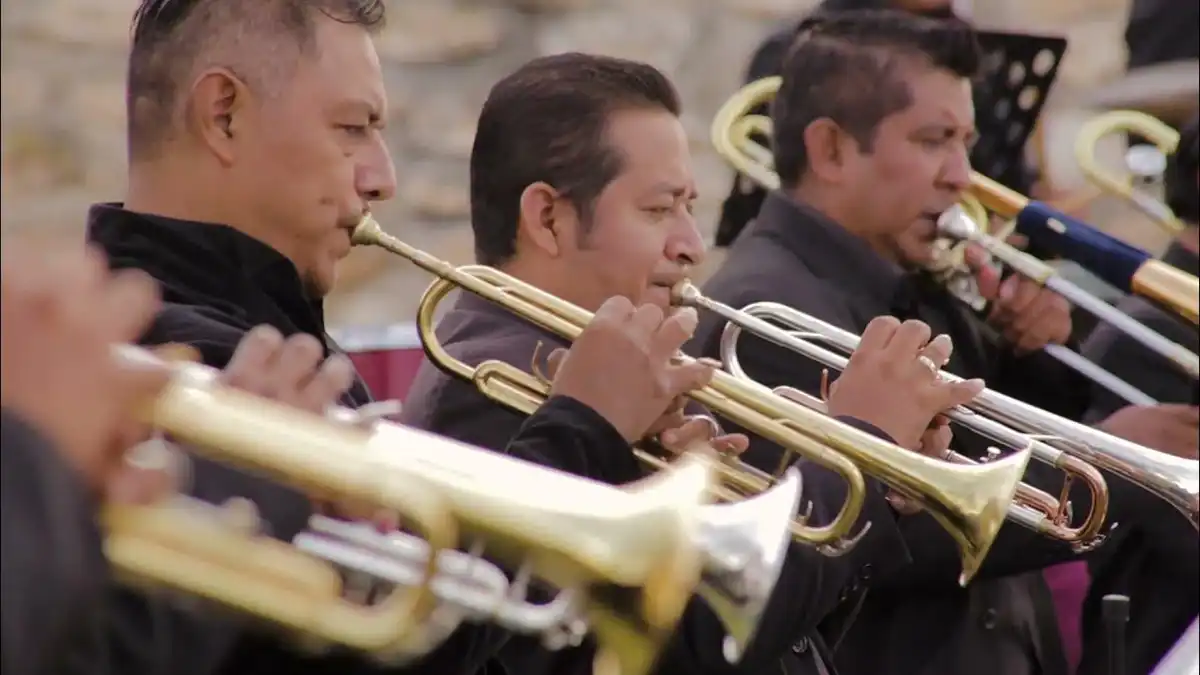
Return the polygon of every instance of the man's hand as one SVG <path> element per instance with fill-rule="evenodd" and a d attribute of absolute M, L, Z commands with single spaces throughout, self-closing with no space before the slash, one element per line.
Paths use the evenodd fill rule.
<path fill-rule="evenodd" d="M 830 416 L 850 416 L 869 423 L 886 433 L 900 446 L 916 450 L 921 448 L 923 438 L 936 416 L 952 408 L 969 402 L 984 389 L 983 380 L 970 380 L 954 383 L 947 382 L 938 377 L 938 370 L 949 360 L 952 344 L 948 336 L 939 336 L 930 341 L 930 326 L 918 321 L 907 321 L 902 324 L 894 317 L 876 317 L 867 327 L 845 370 L 832 386 L 826 404 Z"/>
<path fill-rule="evenodd" d="M 627 298 L 615 297 L 605 302 L 596 313 L 593 319 L 557 365 L 550 393 L 571 397 L 590 407 L 606 419 L 631 443 L 641 439 L 680 396 L 706 385 L 712 377 L 713 367 L 705 362 L 675 363 L 674 358 L 683 343 L 693 335 L 697 322 L 696 312 L 684 308 L 665 316 L 661 309 L 650 305 L 635 308 Z"/>
<path fill-rule="evenodd" d="M 125 271 L 111 274 L 102 255 L 94 250 L 44 250 L 8 241 L 5 245 L 0 281 L 0 402 L 38 428 L 100 494 L 123 468 L 126 440 L 136 426 L 130 416 L 136 405 L 154 396 L 167 382 L 166 371 L 122 368 L 110 352 L 113 344 L 134 342 L 148 329 L 160 304 L 155 282 L 141 272 Z"/>
<path fill-rule="evenodd" d="M 714 418 L 702 415 L 684 416 L 682 406 L 676 411 L 663 416 L 651 429 L 649 433 L 657 438 L 658 443 L 666 450 L 676 455 L 682 454 L 688 451 L 689 447 L 698 442 L 706 442 L 720 453 L 730 455 L 739 455 L 749 447 L 749 438 L 743 434 L 735 433 L 729 434 L 723 433 Z"/>
<path fill-rule="evenodd" d="M 1015 274 L 1002 281 L 1000 271 L 986 264 L 986 256 L 981 249 L 972 245 L 965 250 L 966 263 L 975 271 L 980 295 L 992 304 L 986 320 L 997 329 L 1019 354 L 1031 353 L 1051 344 L 1064 344 L 1069 340 L 1072 330 L 1071 306 L 1065 298 L 1040 286 L 1035 282 Z"/>
<path fill-rule="evenodd" d="M 1197 406 L 1178 404 L 1161 404 L 1150 406 L 1128 406 L 1117 411 L 1096 425 L 1098 429 L 1129 441 L 1182 458 L 1196 460 L 1200 451 L 1200 410 Z"/>

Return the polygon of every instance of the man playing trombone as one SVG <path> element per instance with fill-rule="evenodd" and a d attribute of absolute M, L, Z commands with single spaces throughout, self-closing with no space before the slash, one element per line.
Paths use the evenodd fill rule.
<path fill-rule="evenodd" d="M 669 311 L 672 286 L 683 280 L 705 252 L 691 213 L 695 190 L 678 95 L 666 77 L 648 64 L 585 54 L 562 54 L 533 60 L 494 85 L 481 113 L 471 158 L 471 204 L 477 261 L 592 312 L 614 294 Z M 694 602 L 658 668 L 663 673 L 827 673 L 822 646 L 812 630 L 839 603 L 903 564 L 908 555 L 897 539 L 896 519 L 879 484 L 869 479 L 863 519 L 872 524 L 857 546 L 841 557 L 830 558 L 809 547 L 793 545 L 757 636 L 737 666 L 728 665 L 721 648 L 723 630 L 706 607 Z M 868 328 L 869 340 L 829 401 L 833 413 L 848 423 L 917 446 L 933 417 L 954 402 L 972 398 L 980 383 L 933 387 L 919 357 L 942 358 L 949 345 L 921 340 L 922 327 L 884 319 Z M 403 421 L 474 444 L 502 450 L 525 418 L 479 392 L 473 383 L 447 375 L 426 359 L 406 399 Z M 436 328 L 444 350 L 470 367 L 495 359 L 530 372 L 563 341 L 504 308 L 465 291 Z M 544 463 L 611 483 L 624 484 L 645 475 L 645 469 L 625 447 L 594 454 L 567 450 L 540 458 Z M 527 640 L 515 639 L 500 655 L 508 673 L 559 675 L 591 672 L 587 650 L 549 655 Z M 804 465 L 804 499 L 813 503 L 813 522 L 825 523 L 847 498 L 841 480 L 815 465 Z M 698 420 L 659 434 L 657 440 L 674 450 L 694 431 L 707 431 L 708 423 Z M 923 450 L 935 454 L 949 442 L 944 429 L 924 437 Z M 713 444 L 735 451 L 744 449 L 745 437 L 719 434 Z M 680 404 L 674 416 L 679 424 L 704 410 Z"/>
<path fill-rule="evenodd" d="M 144 344 L 182 343 L 196 349 L 206 365 L 224 369 L 227 383 L 320 414 L 335 404 L 355 409 L 371 401 L 367 390 L 326 334 L 321 301 L 336 281 L 338 262 L 349 253 L 351 232 L 374 202 L 391 198 L 396 180 L 381 130 L 387 115 L 380 65 L 370 37 L 383 21 L 385 5 L 377 0 L 144 1 L 135 17 L 129 67 L 129 188 L 124 204 L 96 204 L 89 214 L 88 237 L 106 253 L 113 269 L 140 269 L 156 280 L 165 304 L 141 339 Z M 641 436 L 677 395 L 706 382 L 712 368 L 705 364 L 678 365 L 669 359 L 691 330 L 679 320 L 616 302 L 591 326 L 555 376 L 553 396 L 512 441 L 512 453 L 543 457 L 554 452 L 626 446 L 625 436 Z M 471 673 L 506 636 L 486 627 L 466 627 L 419 664 L 389 669 L 353 653 L 303 654 L 271 634 L 249 629 L 240 620 L 186 612 L 137 592 L 115 590 L 101 631 L 101 653 L 82 648 L 81 671 L 104 667 L 121 674 L 234 675 L 275 670 L 291 673 Z M 314 506 L 308 495 L 197 457 L 191 460 L 190 494 L 216 504 L 238 496 L 254 503 L 271 536 L 287 542 L 305 529 L 313 515 L 367 516 L 348 504 Z M 263 370 L 277 373 L 272 380 L 253 376 Z"/>
<path fill-rule="evenodd" d="M 929 364 L 964 377 L 984 378 L 990 387 L 1066 417 L 1080 417 L 1087 406 L 1086 383 L 1039 352 L 1044 345 L 1065 343 L 1072 332 L 1067 302 L 1016 276 L 1002 281 L 994 270 L 980 268 L 978 282 L 991 307 L 983 321 L 924 275 L 906 273 L 933 259 L 937 217 L 959 199 L 971 179 L 967 153 L 975 130 L 970 81 L 979 66 L 979 49 L 971 29 L 957 21 L 934 21 L 897 12 L 831 14 L 802 27 L 783 64 L 783 83 L 772 107 L 774 163 L 782 188 L 768 196 L 756 221 L 738 238 L 723 266 L 706 285 L 705 295 L 736 308 L 763 301 L 780 303 L 856 334 L 881 314 L 920 319 L 953 340 L 954 352 L 945 362 Z M 983 568 L 983 578 L 1009 577 L 963 590 L 954 583 L 950 540 L 928 518 L 917 516 L 902 524 L 915 563 L 892 581 L 878 584 L 854 613 L 825 623 L 826 638 L 837 644 L 837 666 L 845 673 L 1020 673 L 1065 667 L 1055 637 L 1053 611 L 1040 578 L 1009 576 L 1070 557 L 1069 548 L 1013 528 L 1005 528 Z M 815 394 L 820 390 L 821 366 L 800 355 L 751 337 L 738 356 L 750 377 L 768 386 L 790 385 Z M 705 316 L 692 345 L 693 353 L 711 356 L 721 353 L 722 321 Z M 1170 416 L 1143 409 L 1114 422 L 1147 429 Z M 754 443 L 746 455 L 765 466 L 775 461 L 773 447 Z M 964 434 L 957 445 L 973 457 L 984 456 L 982 443 Z M 1028 475 L 1035 482 L 1051 482 L 1040 466 Z M 1087 508 L 1087 495 L 1074 497 L 1074 509 Z"/>
<path fill-rule="evenodd" d="M 1130 597 L 1130 619 L 1124 652 L 1126 673 L 1150 672 L 1200 612 L 1200 588 L 1196 587 L 1199 562 L 1196 532 L 1173 513 L 1165 513 L 1161 520 L 1174 526 L 1161 533 L 1134 524 L 1120 529 L 1089 561 L 1093 579 L 1083 615 L 1084 654 L 1077 675 L 1105 675 L 1109 667 L 1099 605 L 1104 594 L 1117 593 Z M 1087 339 L 1080 350 L 1101 366 L 1164 403 L 1191 405 L 1178 411 L 1179 416 L 1191 423 L 1169 424 L 1150 430 L 1164 436 L 1147 444 L 1153 447 L 1190 446 L 1193 460 L 1200 445 L 1198 383 L 1159 356 L 1109 326 L 1101 325 Z M 1163 256 L 1163 261 L 1189 274 L 1200 275 L 1200 119 L 1193 119 L 1182 131 L 1176 151 L 1171 155 L 1165 179 L 1166 203 L 1185 226 Z M 1200 337 L 1195 326 L 1144 299 L 1131 296 L 1119 302 L 1120 309 L 1176 343 L 1196 350 Z M 1118 412 L 1124 403 L 1104 388 L 1095 387 L 1086 419 L 1098 421 Z"/>

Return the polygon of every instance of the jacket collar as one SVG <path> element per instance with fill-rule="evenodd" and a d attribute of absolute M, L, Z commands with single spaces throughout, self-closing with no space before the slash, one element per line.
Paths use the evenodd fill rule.
<path fill-rule="evenodd" d="M 789 253 L 817 276 L 855 293 L 863 293 L 890 309 L 908 289 L 907 276 L 901 268 L 883 258 L 862 241 L 823 213 L 776 190 L 767 196 L 756 220 L 749 228 L 747 234 L 767 238 Z"/>
<path fill-rule="evenodd" d="M 226 225 L 183 220 L 128 211 L 119 203 L 95 204 L 88 212 L 88 240 L 103 246 L 113 268 L 138 268 L 159 280 L 165 301 L 209 306 L 236 315 L 244 314 L 247 307 L 268 304 L 287 318 L 294 326 L 276 325 L 286 333 L 296 329 L 321 337 L 325 330 L 322 299 L 309 297 L 295 267 L 289 260 L 266 244 Z M 252 322 L 268 321 L 270 317 L 252 316 Z"/>

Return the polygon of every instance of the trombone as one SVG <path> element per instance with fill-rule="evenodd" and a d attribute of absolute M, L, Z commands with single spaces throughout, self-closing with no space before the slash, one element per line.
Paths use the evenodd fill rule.
<path fill-rule="evenodd" d="M 1157 224 L 1172 234 L 1178 234 L 1184 226 L 1163 200 L 1162 179 L 1167 167 L 1167 157 L 1176 151 L 1180 138 L 1179 132 L 1157 118 L 1142 112 L 1130 110 L 1114 110 L 1099 115 L 1086 122 L 1077 135 L 1074 150 L 1077 162 L 1084 175 L 1100 189 L 1129 201 Z M 1122 132 L 1133 132 L 1149 140 L 1152 145 L 1141 145 L 1130 147 L 1125 156 L 1125 163 L 1130 175 L 1123 177 L 1111 174 L 1103 168 L 1095 154 L 1102 138 Z M 1157 195 L 1140 188 L 1152 188 Z"/>
<path fill-rule="evenodd" d="M 973 177 L 973 188 L 960 202 L 945 213 L 938 223 L 943 252 L 932 270 L 955 295 L 977 310 L 982 309 L 984 303 L 962 259 L 966 243 L 978 243 L 993 257 L 1066 297 L 1104 320 L 1121 328 L 1143 343 L 1148 343 L 1190 373 L 1200 368 L 1200 358 L 1057 275 L 1053 267 L 1004 243 L 1002 237 L 1015 229 L 1025 230 L 1021 219 L 1012 220 L 998 233 L 986 232 L 987 211 L 991 210 L 1007 217 L 1016 214 L 1029 201 L 1022 196 L 976 173 Z M 770 189 L 778 189 L 779 183 L 770 151 L 754 141 L 750 134 L 769 135 L 771 120 L 765 116 L 746 114 L 776 94 L 782 78 L 775 76 L 756 80 L 735 93 L 717 113 L 712 126 L 712 140 L 718 152 L 736 169 Z M 1045 350 L 1054 358 L 1133 403 L 1146 405 L 1156 403 L 1149 396 L 1067 348 L 1051 344 Z M 1181 272 L 1149 260 L 1142 276 L 1152 288 L 1167 288 L 1158 295 L 1187 301 L 1187 290 L 1164 286 L 1165 282 L 1178 283 Z M 1196 291 L 1191 291 L 1192 303 L 1196 302 Z"/>
<path fill-rule="evenodd" d="M 704 557 L 731 555 L 702 525 L 705 499 L 714 477 L 712 460 L 700 454 L 687 455 L 669 472 L 649 478 L 627 491 L 382 421 L 370 429 L 347 425 L 220 385 L 215 370 L 191 362 L 167 364 L 143 349 L 121 345 L 113 352 L 123 366 L 171 369 L 168 388 L 139 411 L 142 419 L 215 460 L 268 476 L 308 494 L 370 503 L 403 514 L 423 535 L 368 536 L 315 518 L 315 532 L 301 534 L 291 545 L 257 533 L 245 510 L 226 510 L 185 497 L 149 506 L 108 506 L 104 512 L 105 551 L 120 579 L 132 585 L 182 592 L 264 620 L 316 644 L 339 644 L 398 663 L 433 650 L 464 618 L 493 620 L 513 630 L 578 639 L 584 624 L 599 637 L 598 663 L 624 675 L 646 675 L 701 577 Z M 376 604 L 357 602 L 345 597 L 342 569 L 391 582 L 396 590 Z M 514 584 L 493 564 L 454 549 L 462 536 L 487 542 L 503 560 L 522 567 Z M 540 606 L 525 602 L 521 585 L 530 574 L 563 590 L 554 602 Z"/>
<path fill-rule="evenodd" d="M 1127 244 L 1047 205 L 1036 202 L 982 175 L 973 174 L 970 191 L 988 209 L 1003 216 L 1015 219 L 1018 231 L 1030 238 L 1031 242 L 1043 244 L 1088 269 L 1105 281 L 1122 290 L 1144 296 L 1161 304 L 1194 323 L 1200 322 L 1200 280 L 1154 258 L 1147 252 Z M 1136 329 L 1129 324 L 1132 320 L 1103 302 L 1105 309 L 1086 307 L 1101 319 L 1118 327 L 1138 341 L 1169 359 L 1194 378 L 1200 378 L 1200 357 L 1184 348 L 1143 327 Z M 1004 255 L 1014 260 L 1013 266 L 1020 271 L 1022 266 L 1029 268 L 1032 262 L 1020 260 L 1021 252 L 1010 248 Z M 1063 292 L 1063 288 L 1055 287 L 1055 292 Z"/>
<path fill-rule="evenodd" d="M 847 484 L 847 499 L 832 523 L 812 527 L 802 515 L 790 528 L 794 539 L 834 556 L 845 551 L 860 539 L 864 531 L 853 533 L 866 496 L 865 470 L 925 508 L 947 529 L 959 545 L 964 569 L 959 582 L 965 584 L 978 570 L 1002 524 L 1030 455 L 1027 449 L 985 466 L 956 466 L 923 457 L 775 395 L 719 370 L 708 387 L 689 393 L 690 397 L 740 426 L 840 475 Z M 488 361 L 473 367 L 451 356 L 437 340 L 433 323 L 438 303 L 457 287 L 469 291 L 566 340 L 574 341 L 591 319 L 591 313 L 488 266 L 453 267 L 385 233 L 369 215 L 360 222 L 352 238 L 354 244 L 379 246 L 404 258 L 438 277 L 424 294 L 418 311 L 417 324 L 428 358 L 441 369 L 475 384 L 488 397 L 518 411 L 531 411 L 547 397 L 549 387 L 545 380 L 502 362 Z M 768 474 L 728 457 L 719 468 L 724 489 L 717 494 L 722 498 L 766 491 L 777 474 Z M 639 449 L 638 457 L 653 468 L 664 468 L 662 459 Z"/>

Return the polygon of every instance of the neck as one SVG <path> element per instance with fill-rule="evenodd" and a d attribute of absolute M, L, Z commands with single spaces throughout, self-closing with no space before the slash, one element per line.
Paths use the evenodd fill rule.
<path fill-rule="evenodd" d="M 820 212 L 850 234 L 864 242 L 886 260 L 898 263 L 892 250 L 880 245 L 869 233 L 867 229 L 860 226 L 859 219 L 853 208 L 853 201 L 842 196 L 833 194 L 809 183 L 802 183 L 788 192 L 790 197 Z"/>
<path fill-rule="evenodd" d="M 238 219 L 229 207 L 231 200 L 214 197 L 205 187 L 213 183 L 206 175 L 206 169 L 194 162 L 185 170 L 166 156 L 160 160 L 132 163 L 129 173 L 125 208 L 131 211 L 175 219 L 236 226 Z"/>

